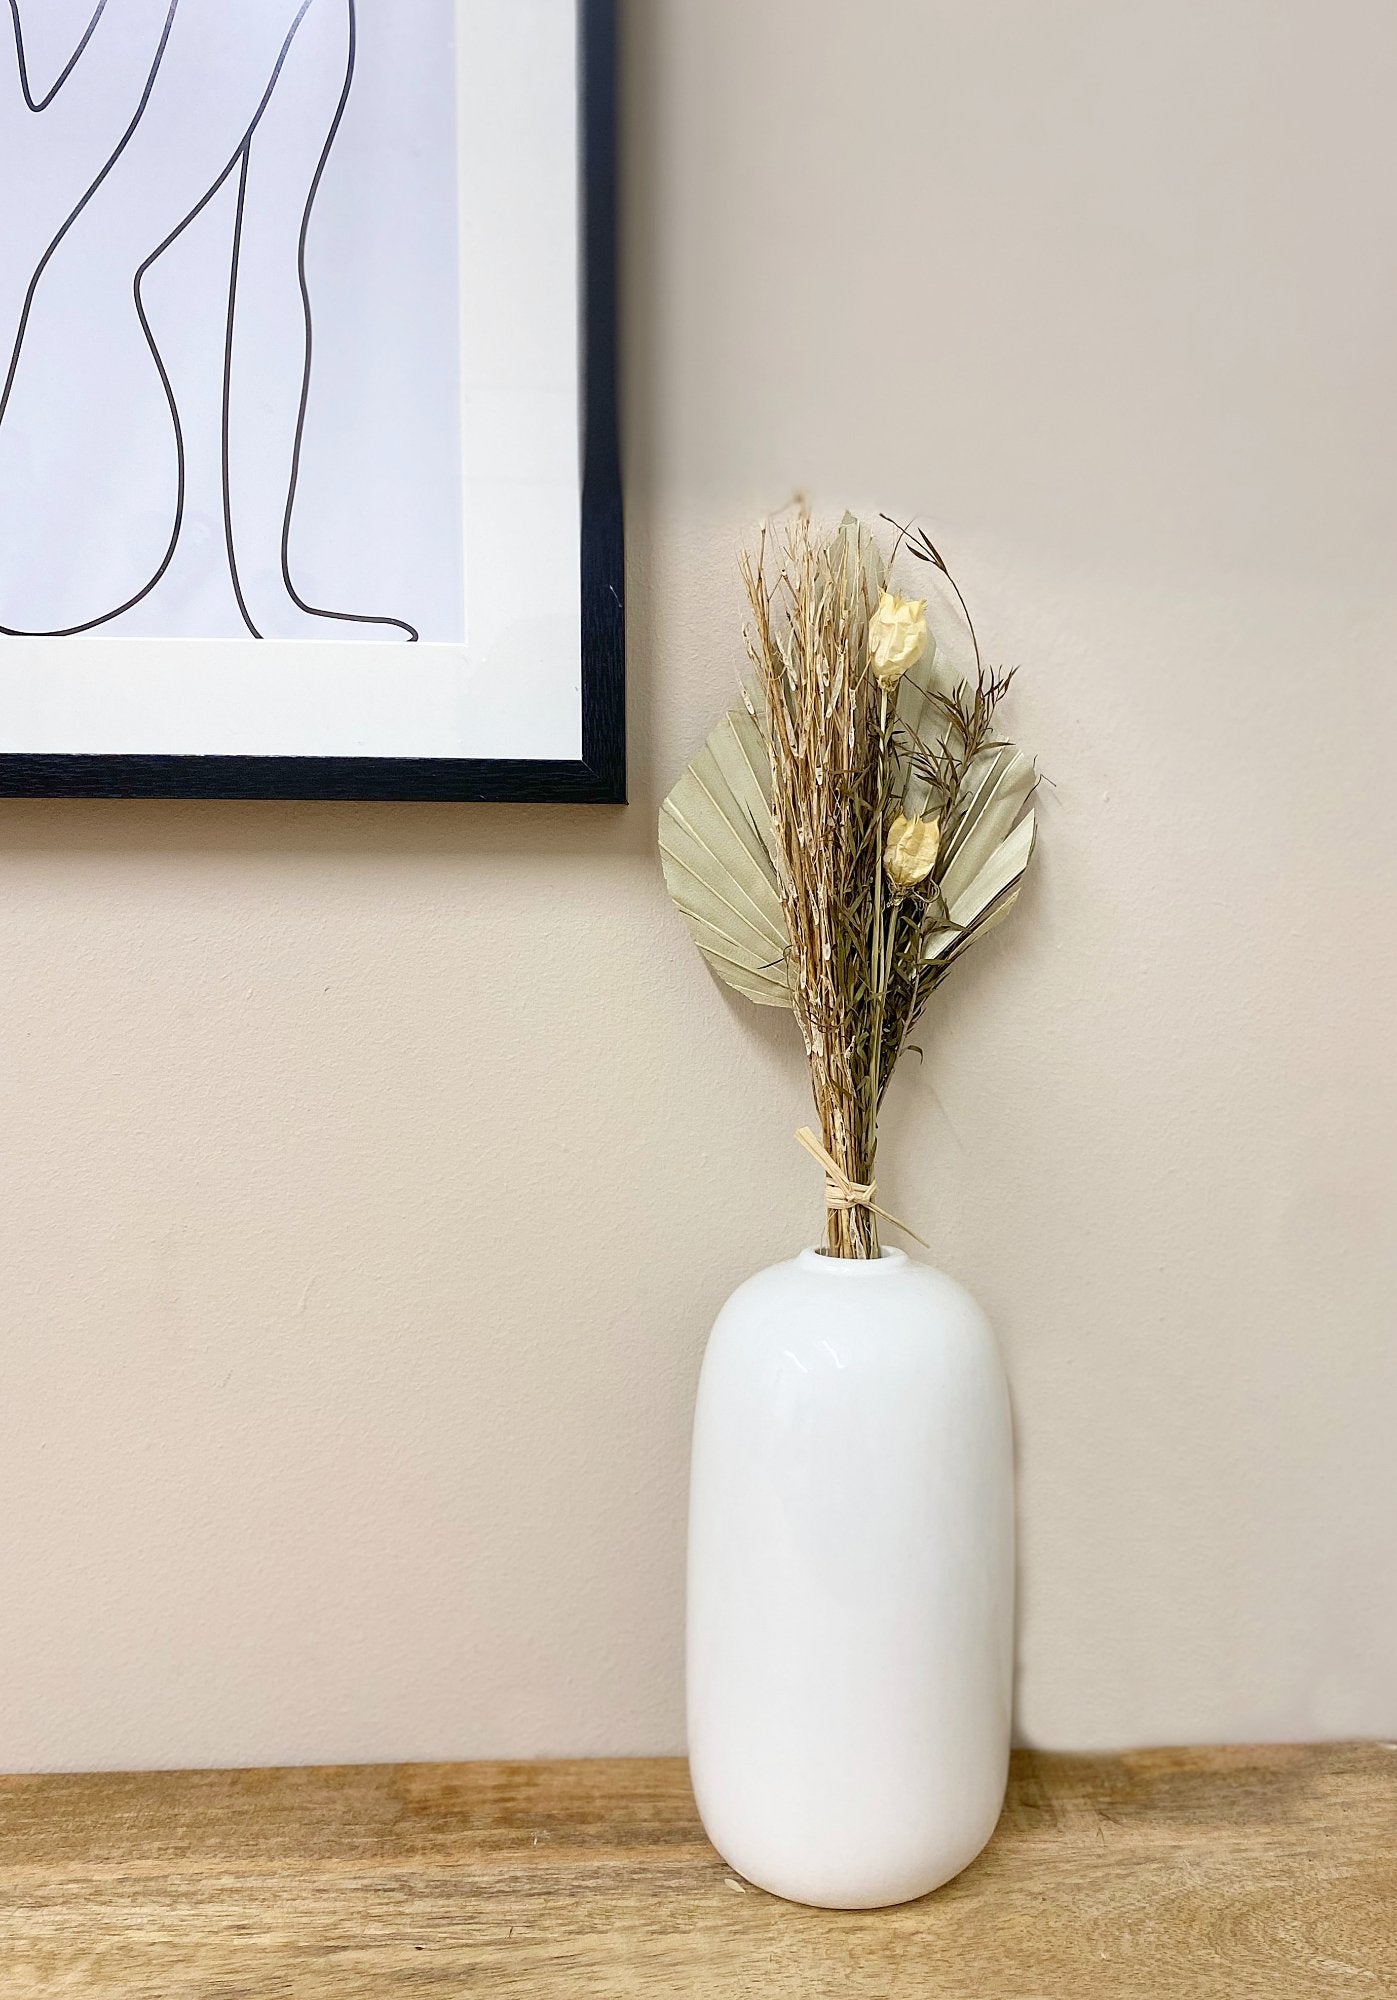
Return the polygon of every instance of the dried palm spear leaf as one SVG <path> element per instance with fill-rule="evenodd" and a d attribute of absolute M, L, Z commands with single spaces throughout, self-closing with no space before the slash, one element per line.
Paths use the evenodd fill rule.
<path fill-rule="evenodd" d="M 719 978 L 761 1005 L 790 1007 L 786 957 L 788 938 L 779 892 L 772 823 L 770 761 L 762 729 L 744 704 L 726 713 L 666 800 L 660 816 L 660 845 L 665 881 L 699 948 Z"/>
<path fill-rule="evenodd" d="M 938 884 L 947 923 L 925 937 L 922 961 L 943 971 L 976 939 L 1004 919 L 1017 899 L 1036 843 L 1036 818 L 1028 803 L 1038 781 L 1032 760 L 1009 745 L 984 751 L 971 767 L 955 802 L 953 827 L 942 853 Z"/>

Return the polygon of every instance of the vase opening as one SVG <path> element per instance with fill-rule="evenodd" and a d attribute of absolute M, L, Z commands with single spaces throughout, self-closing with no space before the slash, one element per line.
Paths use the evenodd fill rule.
<path fill-rule="evenodd" d="M 908 1265 L 907 1253 L 895 1248 L 883 1247 L 877 1259 L 862 1259 L 835 1257 L 826 1250 L 812 1247 L 801 1251 L 798 1261 L 802 1268 L 827 1273 L 849 1274 L 879 1272 L 884 1274 Z"/>

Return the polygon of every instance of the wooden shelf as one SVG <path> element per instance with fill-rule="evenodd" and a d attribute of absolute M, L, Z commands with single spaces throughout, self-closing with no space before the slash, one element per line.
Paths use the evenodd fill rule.
<path fill-rule="evenodd" d="M 662 1760 L 0 1779 L 0 2000 L 96 1995 L 107 2000 L 367 2000 L 483 1994 L 521 2000 L 687 2000 L 1052 2000 L 1319 1999 L 1397 1994 L 1397 1749 L 1381 1746 L 1157 1751 L 1104 1759 L 1018 1754 L 1004 1817 L 992 1846 L 965 1875 L 924 1902 L 878 1913 L 826 1914 L 786 1905 L 738 1882 L 702 1839 L 682 1763 Z"/>

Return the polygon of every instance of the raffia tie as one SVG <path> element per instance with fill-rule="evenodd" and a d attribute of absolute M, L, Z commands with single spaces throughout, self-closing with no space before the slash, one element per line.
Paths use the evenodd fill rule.
<path fill-rule="evenodd" d="M 825 1175 L 825 1204 L 828 1211 L 843 1212 L 864 1208 L 889 1223 L 926 1249 L 931 1247 L 908 1225 L 878 1205 L 875 1199 L 877 1191 L 876 1181 L 865 1184 L 853 1181 L 809 1127 L 799 1129 L 795 1135 L 796 1142 L 823 1168 Z"/>

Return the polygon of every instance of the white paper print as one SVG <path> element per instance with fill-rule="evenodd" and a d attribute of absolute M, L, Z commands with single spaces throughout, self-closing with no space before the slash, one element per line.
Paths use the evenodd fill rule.
<path fill-rule="evenodd" d="M 0 0 L 0 631 L 17 636 L 405 643 L 464 639 L 456 0 Z"/>

